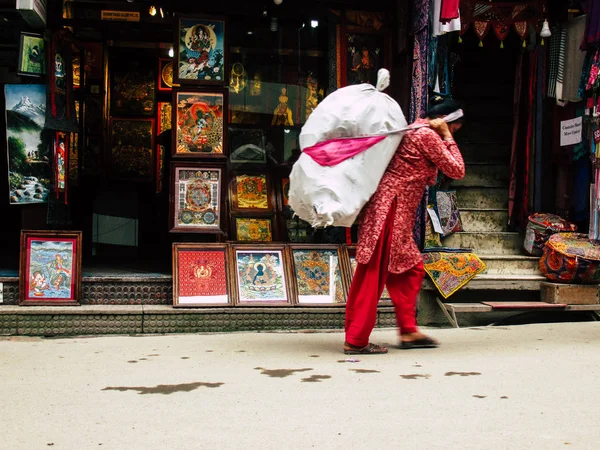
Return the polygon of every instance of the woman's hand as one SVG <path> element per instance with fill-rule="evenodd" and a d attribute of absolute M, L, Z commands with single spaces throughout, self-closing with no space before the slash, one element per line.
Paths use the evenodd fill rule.
<path fill-rule="evenodd" d="M 452 139 L 453 137 L 448 127 L 448 124 L 442 119 L 430 119 L 429 122 L 430 127 L 440 135 L 442 139 L 446 140 L 447 139 Z"/>

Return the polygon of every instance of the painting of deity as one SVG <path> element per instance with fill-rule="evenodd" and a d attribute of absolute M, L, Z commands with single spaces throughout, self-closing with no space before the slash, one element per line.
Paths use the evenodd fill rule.
<path fill-rule="evenodd" d="M 47 133 L 42 133 L 45 121 L 46 109 L 46 85 L 31 84 L 27 85 L 5 85 L 5 98 L 6 124 L 9 189 L 9 198 L 10 204 L 46 203 L 52 178 L 51 163 L 52 155 L 51 150 L 51 139 Z"/>
<path fill-rule="evenodd" d="M 154 143 L 153 135 L 154 119 L 111 119 L 111 171 L 113 176 L 120 179 L 145 180 L 151 180 L 154 173 L 154 162 L 153 153 Z"/>
<path fill-rule="evenodd" d="M 176 127 L 176 131 L 173 135 L 174 142 L 173 147 L 173 157 L 226 158 L 226 136 L 224 132 L 226 124 L 227 99 L 225 91 L 221 92 L 188 92 L 176 91 L 174 95 L 174 103 L 175 107 L 173 123 Z"/>
<path fill-rule="evenodd" d="M 60 191 L 64 191 L 66 186 L 66 174 L 68 166 L 67 139 L 66 133 L 62 132 L 55 132 L 54 151 L 55 170 L 56 188 Z"/>
<path fill-rule="evenodd" d="M 240 304 L 255 304 L 290 303 L 290 297 L 288 293 L 282 247 L 235 249 L 235 272 L 238 291 L 238 300 Z"/>
<path fill-rule="evenodd" d="M 271 242 L 273 239 L 272 224 L 272 218 L 259 218 L 237 217 L 235 219 L 236 240 L 242 242 Z"/>
<path fill-rule="evenodd" d="M 42 35 L 22 32 L 20 38 L 20 45 L 18 69 L 18 75 L 23 76 L 32 76 L 39 77 L 46 74 L 46 46 L 44 38 Z"/>
<path fill-rule="evenodd" d="M 380 34 L 358 33 L 351 33 L 346 35 L 346 81 L 347 85 L 369 83 L 375 86 L 377 82 L 377 73 L 379 69 L 383 67 L 385 52 L 385 40 L 384 35 Z"/>
<path fill-rule="evenodd" d="M 158 91 L 171 91 L 173 87 L 179 87 L 180 85 L 173 82 L 173 68 L 174 64 L 171 59 L 159 59 L 159 68 L 158 75 L 159 73 L 158 84 Z"/>
<path fill-rule="evenodd" d="M 241 210 L 268 210 L 270 206 L 269 188 L 266 174 L 239 174 L 234 177 L 235 190 L 232 196 L 232 209 Z"/>
<path fill-rule="evenodd" d="M 20 289 L 20 304 L 25 305 L 75 305 L 79 304 L 81 289 L 81 232 L 43 231 L 28 231 L 24 230 L 21 234 Z"/>
<path fill-rule="evenodd" d="M 225 85 L 227 80 L 225 74 L 227 45 L 226 40 L 226 21 L 222 19 L 196 16 L 197 17 L 182 17 L 178 18 L 177 36 L 174 48 L 178 49 L 176 53 L 176 70 L 174 81 L 183 84 L 202 84 Z"/>
<path fill-rule="evenodd" d="M 221 203 L 222 168 L 210 167 L 200 164 L 182 163 L 172 165 L 173 180 L 172 197 L 171 231 L 178 232 L 221 233 L 222 211 Z"/>
<path fill-rule="evenodd" d="M 221 306 L 233 303 L 230 295 L 226 256 L 229 248 L 224 244 L 204 244 L 176 243 L 173 247 L 173 306 Z"/>
<path fill-rule="evenodd" d="M 345 300 L 345 293 L 342 280 L 339 252 L 337 248 L 324 249 L 318 248 L 292 248 L 298 297 L 299 304 L 328 304 L 343 303 Z"/>

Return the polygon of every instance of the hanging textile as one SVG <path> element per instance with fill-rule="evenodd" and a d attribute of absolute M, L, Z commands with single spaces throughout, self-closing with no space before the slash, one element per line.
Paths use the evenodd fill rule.
<path fill-rule="evenodd" d="M 565 53 L 567 32 L 565 28 L 559 25 L 555 25 L 552 30 L 552 36 L 550 42 L 548 84 L 548 89 L 547 94 L 549 98 L 561 99 L 563 91 L 565 67 Z"/>
<path fill-rule="evenodd" d="M 443 23 L 448 22 L 459 17 L 459 0 L 442 0 L 441 5 L 441 13 L 440 18 Z"/>
<path fill-rule="evenodd" d="M 600 43 L 600 0 L 583 0 L 581 3 L 584 11 L 586 14 L 586 24 L 583 38 L 580 46 L 581 50 L 587 50 L 591 47 L 599 43 Z"/>
<path fill-rule="evenodd" d="M 458 1 L 456 1 L 456 15 L 453 19 L 444 20 L 442 17 L 442 11 L 443 3 L 447 0 L 434 0 L 433 4 L 432 27 L 432 35 L 435 37 L 440 36 L 447 33 L 461 31 L 461 23 L 458 12 Z"/>
<path fill-rule="evenodd" d="M 581 51 L 579 47 L 584 35 L 586 19 L 584 15 L 569 21 L 566 26 L 567 34 L 565 48 L 565 73 L 563 89 L 563 94 L 561 100 L 572 102 L 577 102 L 581 100 L 579 93 L 579 89 L 582 71 L 584 65 L 585 53 Z"/>

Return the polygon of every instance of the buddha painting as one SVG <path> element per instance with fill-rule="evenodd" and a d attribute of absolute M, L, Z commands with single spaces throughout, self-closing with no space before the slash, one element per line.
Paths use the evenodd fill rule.
<path fill-rule="evenodd" d="M 294 126 L 292 112 L 288 105 L 287 89 L 285 87 L 281 89 L 281 94 L 279 97 L 279 103 L 277 107 L 274 112 L 274 115 L 272 121 L 273 126 Z"/>

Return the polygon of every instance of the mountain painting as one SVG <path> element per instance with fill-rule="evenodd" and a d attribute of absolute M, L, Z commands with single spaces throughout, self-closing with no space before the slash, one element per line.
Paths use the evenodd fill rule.
<path fill-rule="evenodd" d="M 46 133 L 42 133 L 45 119 L 46 99 L 46 85 L 5 85 L 7 136 L 7 150 L 9 174 L 9 190 L 10 204 L 46 203 L 51 181 L 51 162 L 50 143 Z"/>

